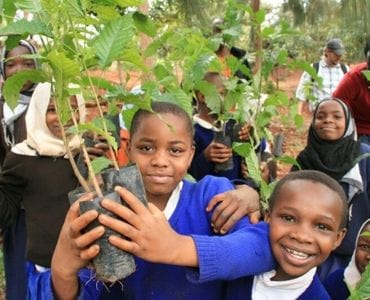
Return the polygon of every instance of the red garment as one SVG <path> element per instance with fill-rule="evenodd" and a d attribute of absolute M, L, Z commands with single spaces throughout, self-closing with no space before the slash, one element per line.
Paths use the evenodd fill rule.
<path fill-rule="evenodd" d="M 356 123 L 357 131 L 358 135 L 370 135 L 370 82 L 368 82 L 362 73 L 362 71 L 367 70 L 367 63 L 361 63 L 353 68 L 348 72 L 345 75 L 340 82 L 333 94 L 333 96 L 342 100 L 349 106 L 351 110 Z"/>

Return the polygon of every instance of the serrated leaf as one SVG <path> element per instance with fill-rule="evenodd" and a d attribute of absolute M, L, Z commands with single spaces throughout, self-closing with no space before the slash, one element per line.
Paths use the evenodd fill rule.
<path fill-rule="evenodd" d="M 14 22 L 13 22 L 1 29 L 0 30 L 0 36 L 19 35 L 23 35 L 26 33 L 30 35 L 37 35 L 35 34 L 43 35 L 48 37 L 52 37 L 52 34 L 48 28 L 43 22 L 37 20 L 33 20 L 29 21 L 22 19 L 21 20 Z"/>
<path fill-rule="evenodd" d="M 131 49 L 126 49 L 124 50 L 122 56 L 119 58 L 124 62 L 125 62 L 129 63 L 145 72 L 148 72 L 148 69 L 144 62 L 143 58 L 141 57 L 139 52 L 135 49 L 129 48 Z"/>
<path fill-rule="evenodd" d="M 126 15 L 110 22 L 105 26 L 103 30 L 99 35 L 94 42 L 93 47 L 95 48 L 97 57 L 99 58 L 100 65 L 104 68 L 110 66 L 114 60 L 116 60 L 122 53 L 124 49 L 128 43 L 132 38 L 133 34 L 133 27 L 131 15 Z"/>
<path fill-rule="evenodd" d="M 134 24 L 139 31 L 142 32 L 151 37 L 154 37 L 156 34 L 156 26 L 154 22 L 147 16 L 139 12 L 135 12 L 133 15 Z"/>
<path fill-rule="evenodd" d="M 122 7 L 138 6 L 142 4 L 143 4 L 143 0 L 114 0 L 114 2 L 118 4 L 118 5 Z"/>
<path fill-rule="evenodd" d="M 91 163 L 91 164 L 94 174 L 98 174 L 99 173 L 103 170 L 111 166 L 112 165 L 112 161 L 106 157 L 102 156 L 95 158 Z"/>
<path fill-rule="evenodd" d="M 353 300 L 356 299 L 369 299 L 370 297 L 370 264 L 368 264 L 365 270 L 361 275 L 361 279 L 354 290 L 350 290 L 350 295 L 349 299 Z"/>
<path fill-rule="evenodd" d="M 14 109 L 17 104 L 18 99 L 20 91 L 23 85 L 28 81 L 34 82 L 34 83 L 47 81 L 46 75 L 40 70 L 24 70 L 26 71 L 19 72 L 15 74 L 10 77 L 4 82 L 3 91 L 3 95 L 6 101 L 10 108 Z"/>
<path fill-rule="evenodd" d="M 32 13 L 37 13 L 41 11 L 43 9 L 39 0 L 23 0 L 21 1 L 14 1 L 14 5 L 15 5 L 17 9 L 25 11 Z M 11 2 L 10 0 L 9 2 Z"/>

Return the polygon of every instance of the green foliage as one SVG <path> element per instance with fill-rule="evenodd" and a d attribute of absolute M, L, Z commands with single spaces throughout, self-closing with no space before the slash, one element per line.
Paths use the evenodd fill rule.
<path fill-rule="evenodd" d="M 370 297 L 370 264 L 368 264 L 365 270 L 361 275 L 361 279 L 359 283 L 357 285 L 355 289 L 353 289 L 349 288 L 350 292 L 350 296 L 349 299 L 352 300 L 358 300 L 369 299 Z"/>
<path fill-rule="evenodd" d="M 3 95 L 7 102 L 9 106 L 14 109 L 16 107 L 19 96 L 19 92 L 24 84 L 28 81 L 34 82 L 42 82 L 47 80 L 47 76 L 41 71 L 37 70 L 29 70 L 20 72 L 8 78 L 4 86 L 3 91 Z"/>

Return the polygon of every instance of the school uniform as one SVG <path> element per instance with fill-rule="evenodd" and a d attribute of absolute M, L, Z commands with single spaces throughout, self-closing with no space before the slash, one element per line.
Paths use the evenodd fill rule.
<path fill-rule="evenodd" d="M 194 240 L 197 251 L 199 263 L 199 268 L 191 268 L 147 262 L 135 257 L 136 271 L 131 275 L 117 283 L 107 292 L 100 288 L 96 289 L 95 285 L 90 282 L 86 285 L 86 277 L 80 276 L 80 299 L 99 299 L 106 296 L 110 299 L 152 299 L 156 300 L 181 299 L 225 299 L 226 280 L 232 280 L 238 277 L 264 272 L 273 268 L 275 264 L 270 250 L 267 225 L 262 224 L 252 225 L 247 218 L 240 220 L 229 233 L 223 236 L 216 236 L 211 226 L 211 213 L 207 213 L 205 209 L 210 200 L 216 195 L 232 188 L 230 182 L 225 178 L 218 178 L 211 176 L 207 176 L 197 183 L 183 180 L 172 194 L 164 211 L 172 228 L 178 233 L 192 236 Z M 32 282 L 35 288 L 33 292 L 38 296 L 42 295 L 47 298 L 50 291 L 50 277 L 42 278 L 35 272 Z"/>

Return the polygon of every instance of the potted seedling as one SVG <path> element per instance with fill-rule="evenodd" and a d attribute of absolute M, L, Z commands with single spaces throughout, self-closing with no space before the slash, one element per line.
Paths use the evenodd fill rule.
<path fill-rule="evenodd" d="M 111 133 L 112 126 L 103 112 L 97 91 L 103 89 L 112 94 L 125 94 L 120 85 L 116 86 L 98 77 L 92 77 L 89 72 L 93 69 L 100 70 L 104 78 L 104 71 L 115 61 L 128 62 L 142 66 L 141 56 L 132 57 L 132 53 L 139 53 L 133 41 L 138 30 L 151 35 L 155 35 L 155 28 L 150 20 L 138 11 L 127 11 L 128 6 L 140 5 L 140 1 L 120 2 L 113 6 L 103 1 L 61 1 L 33 2 L 18 0 L 15 4 L 33 14 L 33 19 L 29 21 L 24 19 L 18 20 L 15 16 L 15 6 L 5 6 L 5 13 L 8 24 L 0 30 L 0 36 L 7 36 L 6 44 L 10 48 L 29 35 L 36 35 L 42 46 L 41 54 L 36 57 L 42 64 L 42 69 L 19 72 L 7 81 L 2 93 L 11 107 L 15 106 L 20 89 L 26 81 L 39 82 L 51 82 L 53 98 L 61 126 L 63 138 L 73 170 L 82 187 L 76 194 L 94 191 L 97 195 L 97 199 L 81 204 L 81 212 L 93 207 L 101 211 L 99 203 L 102 197 L 110 197 L 122 202 L 113 192 L 113 187 L 117 184 L 125 186 L 145 202 L 145 195 L 141 180 L 140 173 L 134 165 L 120 170 L 113 155 L 108 158 L 103 156 L 91 162 L 86 143 L 82 136 L 88 132 L 101 137 L 107 142 L 110 152 L 114 153 L 117 149 L 117 144 Z M 135 270 L 133 257 L 129 254 L 110 247 L 103 238 L 101 246 L 101 254 L 94 262 L 98 278 L 112 282 L 127 276 Z M 93 121 L 78 125 L 69 102 L 69 96 L 81 94 L 95 102 L 100 116 Z M 74 125 L 72 130 L 80 137 L 81 152 L 88 171 L 88 180 L 82 175 L 73 156 L 68 147 L 64 125 L 72 118 Z M 125 102 L 134 104 L 138 107 L 150 107 L 150 98 L 129 96 Z M 109 166 L 114 166 L 104 172 L 103 185 L 98 179 L 98 175 Z M 116 255 L 123 255 L 123 257 L 117 259 Z M 108 260 L 102 257 L 108 254 Z M 111 251 L 115 251 L 115 255 L 111 255 Z M 123 267 L 121 262 L 126 262 Z"/>

